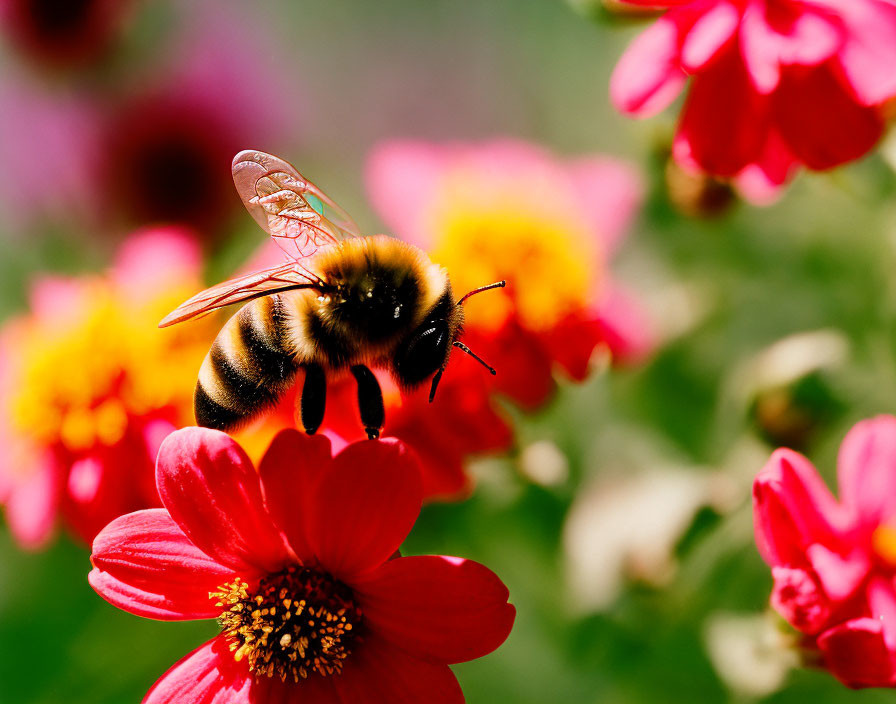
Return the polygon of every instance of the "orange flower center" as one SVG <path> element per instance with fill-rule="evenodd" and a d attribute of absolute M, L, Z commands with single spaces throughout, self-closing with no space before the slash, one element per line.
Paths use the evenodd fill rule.
<path fill-rule="evenodd" d="M 886 563 L 896 568 L 896 527 L 888 524 L 883 524 L 876 528 L 872 536 L 872 547 L 875 554 Z"/>
<path fill-rule="evenodd" d="M 549 329 L 568 314 L 583 310 L 598 286 L 600 254 L 596 239 L 577 215 L 574 206 L 545 197 L 546 202 L 536 202 L 537 194 L 515 192 L 486 198 L 474 193 L 465 193 L 463 186 L 446 189 L 446 199 L 435 209 L 431 227 L 437 236 L 430 256 L 448 270 L 457 297 L 477 287 L 503 279 L 507 281 L 507 288 L 470 299 L 467 308 L 469 325 L 494 330 L 515 314 L 525 328 L 537 331 Z"/>
<path fill-rule="evenodd" d="M 349 588 L 326 573 L 298 566 L 290 566 L 286 570 L 264 577 L 253 594 L 240 578 L 222 586 L 209 597 L 219 599 L 216 605 L 225 608 L 218 620 L 236 661 L 246 660 L 250 669 L 256 676 L 279 677 L 283 682 L 290 678 L 296 683 L 314 673 L 324 676 L 340 673 L 345 659 L 350 655 L 362 620 L 362 614 Z"/>
<path fill-rule="evenodd" d="M 13 381 L 6 408 L 13 430 L 38 446 L 59 443 L 74 452 L 98 445 L 113 445 L 123 437 L 131 417 L 173 406 L 182 425 L 191 422 L 191 394 L 197 370 L 215 332 L 208 324 L 188 325 L 172 331 L 157 329 L 158 319 L 189 294 L 189 287 L 166 291 L 143 304 L 129 304 L 109 282 L 98 279 L 85 284 L 72 317 L 48 319 L 30 317 L 14 322 L 8 330 L 9 368 L 4 371 Z"/>

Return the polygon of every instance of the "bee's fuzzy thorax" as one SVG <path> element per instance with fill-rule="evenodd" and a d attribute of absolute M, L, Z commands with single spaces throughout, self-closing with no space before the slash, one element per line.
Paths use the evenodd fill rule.
<path fill-rule="evenodd" d="M 419 325 L 450 288 L 446 271 L 435 263 L 419 248 L 386 235 L 376 235 L 371 237 L 350 239 L 319 251 L 311 264 L 325 284 L 320 290 L 299 292 L 284 297 L 290 309 L 292 339 L 298 362 L 313 361 L 332 368 L 360 361 L 373 364 L 388 358 L 401 337 Z"/>

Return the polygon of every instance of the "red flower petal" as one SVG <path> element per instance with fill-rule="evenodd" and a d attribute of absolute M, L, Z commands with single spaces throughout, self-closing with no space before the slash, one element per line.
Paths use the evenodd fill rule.
<path fill-rule="evenodd" d="M 811 69 L 795 67 L 785 69 L 782 73 L 780 86 L 773 96 L 775 120 L 779 130 L 796 157 L 810 168 L 818 170 L 827 169 L 861 157 L 871 149 L 882 135 L 884 122 L 876 109 L 857 104 L 833 73 L 839 70 L 832 61 Z"/>
<path fill-rule="evenodd" d="M 94 567 L 88 577 L 89 584 L 105 599 L 119 608 L 143 617 L 170 620 L 215 618 L 220 612 L 208 594 L 233 578 L 233 570 L 219 564 L 195 547 L 164 509 L 149 509 L 119 517 L 100 532 L 94 541 L 91 559 Z"/>
<path fill-rule="evenodd" d="M 429 704 L 463 704 L 464 696 L 454 674 L 447 665 L 432 663 L 417 659 L 373 635 L 346 660 L 342 674 L 333 678 L 333 683 L 340 695 L 343 704 L 418 704 L 423 701 Z"/>
<path fill-rule="evenodd" d="M 852 688 L 893 686 L 895 669 L 893 659 L 884 642 L 881 624 L 873 618 L 857 618 L 830 629 L 819 636 L 817 642 L 828 670 L 843 683 Z"/>
<path fill-rule="evenodd" d="M 282 682 L 277 676 L 269 677 L 263 676 L 255 679 L 248 704 L 342 704 L 335 683 L 338 676 L 324 677 L 313 674 L 297 683 L 290 679 Z M 243 702 L 234 702 L 231 704 L 243 704 Z"/>
<path fill-rule="evenodd" d="M 809 545 L 818 542 L 832 547 L 838 544 L 846 523 L 845 515 L 810 462 L 801 455 L 786 449 L 778 449 L 754 480 L 753 493 L 755 538 L 761 554 L 769 565 L 807 565 L 806 550 Z"/>
<path fill-rule="evenodd" d="M 719 176 L 734 176 L 749 164 L 753 163 L 765 143 L 768 130 L 767 99 L 756 91 L 747 75 L 736 44 L 725 49 L 705 71 L 695 76 L 683 113 L 673 149 L 676 160 L 686 168 L 695 165 L 702 170 Z"/>
<path fill-rule="evenodd" d="M 223 638 L 219 637 L 204 644 L 183 658 L 168 670 L 153 686 L 143 700 L 143 704 L 234 704 L 260 701 L 251 696 L 254 688 L 254 681 L 244 663 L 237 663 Z"/>
<path fill-rule="evenodd" d="M 309 436 L 292 429 L 284 429 L 276 436 L 259 464 L 259 471 L 265 502 L 274 521 L 283 532 L 293 550 L 302 562 L 308 561 L 314 554 L 308 544 L 306 525 L 310 510 L 310 500 L 319 477 L 332 463 L 332 452 L 330 439 L 322 435 Z"/>
<path fill-rule="evenodd" d="M 416 459 L 404 444 L 394 440 L 362 441 L 349 446 L 336 456 L 332 469 L 321 479 L 312 505 L 309 524 L 309 541 L 324 568 L 343 581 L 350 577 L 380 565 L 396 551 L 409 532 L 420 511 L 422 495 L 419 464 Z"/>
<path fill-rule="evenodd" d="M 515 616 L 515 608 L 507 602 L 509 594 L 507 588 L 495 574 L 479 563 L 463 559 L 438 556 L 417 556 L 391 560 L 352 586 L 357 591 L 367 625 L 381 636 L 417 657 L 447 663 L 465 662 L 490 653 L 505 641 L 511 630 Z"/>
<path fill-rule="evenodd" d="M 465 342 L 498 371 L 493 384 L 501 392 L 509 396 L 526 410 L 533 410 L 544 403 L 556 389 L 552 374 L 553 358 L 544 346 L 539 335 L 522 328 L 517 320 L 511 319 L 499 330 L 491 334 L 479 333 L 470 330 L 465 333 Z"/>
<path fill-rule="evenodd" d="M 871 528 L 895 513 L 896 505 L 896 419 L 892 416 L 880 416 L 858 423 L 849 432 L 842 443 L 838 457 L 838 479 L 840 495 L 843 503 L 853 514 L 856 520 Z"/>
<path fill-rule="evenodd" d="M 277 571 L 289 560 L 288 550 L 264 505 L 258 476 L 245 452 L 227 435 L 221 431 L 199 428 L 185 428 L 174 433 L 165 440 L 160 450 L 157 471 L 157 484 L 162 501 L 175 521 L 198 548 L 219 562 L 237 570 L 246 570 L 248 565 L 265 571 Z"/>

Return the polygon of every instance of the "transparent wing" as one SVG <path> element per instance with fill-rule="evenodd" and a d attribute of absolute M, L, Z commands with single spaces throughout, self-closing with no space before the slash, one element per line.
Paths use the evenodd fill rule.
<path fill-rule="evenodd" d="M 165 317 L 158 326 L 162 328 L 199 316 L 229 305 L 284 291 L 307 288 L 315 288 L 322 284 L 320 280 L 302 267 L 299 263 L 290 261 L 278 266 L 235 278 L 207 289 L 191 298 Z"/>
<path fill-rule="evenodd" d="M 304 177 L 290 164 L 279 158 L 260 151 L 245 150 L 235 156 L 232 167 L 233 179 L 240 197 L 251 215 L 274 239 L 284 252 L 292 259 L 299 260 L 309 257 L 319 248 L 348 238 L 360 236 L 359 230 L 351 217 L 316 186 Z"/>

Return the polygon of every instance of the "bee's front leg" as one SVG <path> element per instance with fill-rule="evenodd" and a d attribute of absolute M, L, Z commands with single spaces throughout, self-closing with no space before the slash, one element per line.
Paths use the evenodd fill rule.
<path fill-rule="evenodd" d="M 369 439 L 375 439 L 379 437 L 383 426 L 385 413 L 382 394 L 378 381 L 370 369 L 363 365 L 356 365 L 351 367 L 351 372 L 356 378 L 358 390 L 358 400 L 361 419 Z"/>
<path fill-rule="evenodd" d="M 316 364 L 309 364 L 304 367 L 305 371 L 305 379 L 301 396 L 300 407 L 301 420 L 307 434 L 312 435 L 317 431 L 323 422 L 326 400 L 326 378 L 323 368 Z"/>

